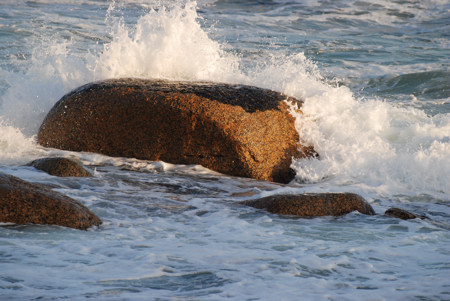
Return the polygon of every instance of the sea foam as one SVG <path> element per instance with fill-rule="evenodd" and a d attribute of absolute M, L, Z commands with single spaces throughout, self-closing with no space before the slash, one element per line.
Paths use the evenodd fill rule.
<path fill-rule="evenodd" d="M 105 221 L 101 228 L 83 231 L 44 225 L 0 225 L 0 249 L 3 271 L 0 277 L 0 299 L 15 300 L 43 298 L 81 300 L 88 298 L 107 300 L 189 299 L 198 298 L 209 300 L 276 299 L 297 300 L 300 292 L 303 300 L 384 300 L 445 299 L 448 295 L 448 235 L 449 129 L 449 114 L 443 111 L 432 116 L 412 105 L 401 104 L 394 99 L 381 100 L 368 94 L 360 98 L 350 85 L 342 86 L 328 76 L 331 68 L 316 65 L 313 57 L 299 49 L 261 49 L 247 56 L 220 42 L 200 17 L 210 13 L 194 9 L 194 4 L 162 7 L 143 0 L 123 0 L 136 15 L 121 17 L 121 6 L 111 7 L 107 25 L 96 26 L 106 13 L 107 3 L 98 1 L 52 0 L 29 1 L 7 0 L 10 4 L 24 4 L 22 10 L 38 16 L 47 26 L 48 40 L 39 35 L 28 37 L 43 42 L 26 44 L 28 53 L 17 68 L 12 61 L 2 62 L 0 82 L 0 170 L 32 182 L 50 184 L 55 190 L 81 201 Z M 309 183 L 284 185 L 218 175 L 196 166 L 184 166 L 84 153 L 66 153 L 37 147 L 33 140 L 41 120 L 52 105 L 67 92 L 85 83 L 114 76 L 161 77 L 170 79 L 228 81 L 274 89 L 302 99 L 304 104 L 296 121 L 303 143 L 313 144 L 320 154 L 320 159 L 295 161 L 299 182 Z M 370 216 L 352 213 L 340 218 L 328 217 L 305 219 L 282 217 L 233 203 L 244 199 L 261 197 L 276 193 L 300 193 L 314 191 L 349 191 L 362 193 L 380 215 Z M 96 176 L 92 178 L 57 178 L 30 167 L 18 166 L 36 155 L 61 155 L 78 157 Z M 399 204 L 409 211 L 427 215 L 431 219 L 403 221 L 382 216 L 383 209 Z M 73 32 L 92 27 L 102 38 L 96 43 L 90 32 L 70 40 L 65 40 L 53 26 L 64 27 L 64 22 Z M 197 42 L 181 48 L 169 47 L 178 44 L 176 32 L 166 29 L 167 25 L 182 31 L 196 30 Z M 368 4 L 355 0 L 350 12 L 342 0 L 325 4 L 344 11 L 334 16 L 364 19 L 364 15 L 352 14 L 354 9 Z M 61 15 L 73 13 L 76 21 L 55 22 L 50 8 L 40 15 L 49 4 Z M 263 7 L 273 7 L 272 3 L 322 5 L 326 2 L 276 0 Z M 140 53 L 152 53 L 169 62 L 169 68 L 156 69 L 157 61 Z M 213 50 L 201 65 L 197 54 L 208 44 Z M 168 44 L 151 44 L 146 38 L 156 27 L 154 41 L 168 40 Z M 261 18 L 268 16 L 249 10 L 239 17 Z M 195 64 L 190 65 L 182 59 L 186 50 Z M 246 7 L 238 1 L 226 2 L 244 11 Z M 375 4 L 389 4 L 387 0 L 375 0 L 373 8 L 384 11 Z M 67 2 L 76 5 L 75 13 L 67 10 Z M 440 1 L 426 1 L 410 5 L 430 5 Z M 96 21 L 84 15 L 95 10 Z M 171 56 L 181 61 L 180 66 L 169 60 Z M 78 28 L 78 21 L 90 24 Z M 369 65 L 363 72 L 372 73 Z"/>
<path fill-rule="evenodd" d="M 297 115 L 297 126 L 303 143 L 313 145 L 320 155 L 320 159 L 295 161 L 293 165 L 299 181 L 312 183 L 326 180 L 339 185 L 354 183 L 364 185 L 365 189 L 389 193 L 406 193 L 417 190 L 444 198 L 449 194 L 450 119 L 448 113 L 429 116 L 422 111 L 413 107 L 395 105 L 374 97 L 359 98 L 348 88 L 323 77 L 315 62 L 301 52 L 289 53 L 281 49 L 275 53 L 262 50 L 260 54 L 252 59 L 237 54 L 225 44 L 217 42 L 209 36 L 213 28 L 205 28 L 195 2 L 189 1 L 182 4 L 159 6 L 145 10 L 135 23 L 128 24 L 125 18 L 116 16 L 114 2 L 108 10 L 106 21 L 111 39 L 96 50 L 88 51 L 76 50 L 71 41 L 60 42 L 57 37 L 47 45 L 41 45 L 34 50 L 25 70 L 20 72 L 4 71 L 9 85 L 2 97 L 0 117 L 3 121 L 2 130 L 7 131 L 5 124 L 12 126 L 27 137 L 35 135 L 40 124 L 48 111 L 57 100 L 72 89 L 90 81 L 121 77 L 160 78 L 191 81 L 204 80 L 247 84 L 275 90 L 294 96 L 304 101 L 303 115 Z M 13 145 L 5 135 L 3 145 Z"/>
<path fill-rule="evenodd" d="M 206 31 L 200 26 L 196 2 L 188 2 L 183 6 L 175 6 L 171 8 L 161 7 L 157 10 L 153 9 L 138 19 L 137 23 L 129 27 L 124 22 L 122 18 L 115 18 L 112 27 L 112 41 L 107 43 L 93 66 L 94 77 L 97 79 L 127 77 L 160 78 L 175 80 L 209 80 L 229 82 L 235 80 L 235 76 L 239 69 L 239 61 L 237 57 L 224 51 L 219 43 L 210 39 Z"/>

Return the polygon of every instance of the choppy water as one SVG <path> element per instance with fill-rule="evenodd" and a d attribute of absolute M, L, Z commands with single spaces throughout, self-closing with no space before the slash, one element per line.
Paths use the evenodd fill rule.
<path fill-rule="evenodd" d="M 450 300 L 450 294 L 450 195 L 450 4 L 446 1 L 283 1 L 204 1 L 194 2 L 129 0 L 125 1 L 3 0 L 0 4 L 0 171 L 18 176 L 26 180 L 55 185 L 56 189 L 82 202 L 102 218 L 104 223 L 101 228 L 81 231 L 52 226 L 0 225 L 0 300 L 84 300 L 179 300 Z M 35 134 L 46 113 L 59 98 L 71 90 L 90 81 L 124 76 L 243 83 L 280 91 L 304 99 L 303 116 L 296 117 L 303 142 L 313 144 L 321 156 L 321 160 L 301 160 L 294 163 L 298 179 L 287 185 L 227 177 L 197 166 L 184 166 L 46 149 L 35 145 Z M 337 218 L 300 219 L 275 215 L 237 205 L 237 201 L 279 193 L 318 192 L 355 192 L 365 196 L 379 216 L 365 216 L 355 213 Z M 96 176 L 88 179 L 60 179 L 21 165 L 39 157 L 59 155 L 79 158 Z M 386 209 L 394 206 L 428 216 L 429 220 L 402 221 L 380 216 Z"/>

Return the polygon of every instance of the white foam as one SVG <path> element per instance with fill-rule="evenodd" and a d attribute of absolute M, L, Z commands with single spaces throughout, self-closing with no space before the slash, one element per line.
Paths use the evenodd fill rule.
<path fill-rule="evenodd" d="M 0 116 L 3 116 L 4 121 L 22 131 L 25 135 L 30 136 L 36 134 L 38 128 L 53 104 L 67 92 L 92 79 L 86 67 L 86 64 L 84 59 L 70 53 L 70 42 L 63 42 L 59 40 L 53 41 L 47 40 L 50 44 L 43 44 L 36 47 L 33 51 L 32 56 L 25 71 L 3 71 L 8 84 L 10 86 L 2 97 L 0 104 Z"/>
<path fill-rule="evenodd" d="M 240 62 L 232 55 L 228 54 L 222 50 L 222 46 L 217 42 L 210 39 L 205 31 L 201 27 L 196 9 L 196 2 L 188 2 L 183 6 L 175 6 L 171 8 L 161 7 L 157 10 L 152 9 L 146 14 L 140 17 L 136 24 L 129 28 L 120 19 L 115 22 L 113 30 L 113 40 L 105 45 L 102 53 L 93 67 L 94 77 L 98 79 L 124 77 L 161 78 L 176 80 L 206 80 L 233 81 Z"/>
<path fill-rule="evenodd" d="M 225 50 L 225 46 L 210 38 L 208 34 L 211 29 L 202 27 L 196 8 L 196 2 L 189 1 L 183 4 L 175 4 L 168 7 L 161 6 L 142 13 L 135 24 L 126 24 L 122 18 L 113 17 L 114 5 L 110 6 L 107 22 L 112 35 L 111 41 L 104 44 L 103 51 L 74 53 L 71 42 L 65 42 L 55 39 L 35 49 L 29 62 L 29 68 L 22 72 L 3 71 L 10 86 L 2 97 L 0 116 L 24 135 L 23 142 L 36 133 L 37 129 L 48 110 L 60 97 L 74 88 L 87 82 L 114 77 L 131 77 L 162 78 L 178 80 L 207 80 L 248 84 L 280 91 L 304 100 L 303 115 L 298 117 L 297 124 L 302 143 L 313 145 L 321 156 L 321 160 L 301 160 L 294 163 L 299 179 L 310 182 L 319 182 L 330 178 L 337 183 L 358 183 L 370 189 L 392 193 L 417 191 L 448 195 L 449 164 L 450 148 L 449 144 L 450 120 L 449 114 L 442 114 L 431 117 L 419 110 L 411 107 L 401 107 L 375 99 L 357 99 L 348 88 L 328 85 L 316 65 L 301 52 L 289 54 L 281 50 L 275 53 L 262 52 L 252 61 L 243 59 Z M 3 138 L 3 144 L 11 148 L 5 152 L 13 157 L 16 149 L 21 147 L 9 138 Z M 8 133 L 14 128 L 4 128 Z"/>
<path fill-rule="evenodd" d="M 5 125 L 0 118 L 0 164 L 4 163 L 5 164 L 22 163 L 29 158 L 33 156 L 36 151 L 36 148 L 33 137 L 29 138 L 24 135 L 21 131 L 16 128 L 12 126 Z"/>
<path fill-rule="evenodd" d="M 437 192 L 447 196 L 450 190 L 448 185 L 450 162 L 448 158 L 450 151 L 449 135 L 450 131 L 450 115 L 442 114 L 432 117 L 428 116 L 422 111 L 412 108 L 401 108 L 382 101 L 372 100 L 356 100 L 346 88 L 331 88 L 322 95 L 306 99 L 303 109 L 304 115 L 298 118 L 298 129 L 305 140 L 312 141 L 321 158 L 320 160 L 302 160 L 295 163 L 299 178 L 313 182 L 336 176 L 338 182 L 364 182 L 375 189 L 382 185 L 388 185 L 386 193 L 413 192 L 432 193 Z"/>
<path fill-rule="evenodd" d="M 184 299 L 201 298 L 207 300 L 277 299 L 294 300 L 301 298 L 307 300 L 399 300 L 445 298 L 448 285 L 448 230 L 429 220 L 402 221 L 381 216 L 366 216 L 355 212 L 339 218 L 296 219 L 279 216 L 233 203 L 243 199 L 260 197 L 275 193 L 297 193 L 310 189 L 329 191 L 339 186 L 371 193 L 374 209 L 380 213 L 380 195 L 395 199 L 384 202 L 390 206 L 400 199 L 394 193 L 418 195 L 425 192 L 446 200 L 449 171 L 449 114 L 430 116 L 412 107 L 395 105 L 373 98 L 357 99 L 349 88 L 328 85 L 315 64 L 300 52 L 293 54 L 260 52 L 242 65 L 239 57 L 223 51 L 223 45 L 208 38 L 208 30 L 198 26 L 196 14 L 188 5 L 150 12 L 152 20 L 143 15 L 135 25 L 119 23 L 103 53 L 81 51 L 70 42 L 57 46 L 60 40 L 37 47 L 23 72 L 2 71 L 10 86 L 0 99 L 5 105 L 0 110 L 0 163 L 4 171 L 30 181 L 52 184 L 59 191 L 80 201 L 101 217 L 104 222 L 100 228 L 83 231 L 53 226 L 0 224 L 0 242 L 3 273 L 0 277 L 0 299 L 11 300 L 45 298 L 80 300 L 88 298 L 106 300 Z M 304 99 L 303 114 L 297 120 L 303 142 L 314 144 L 321 156 L 321 160 L 303 160 L 295 163 L 300 178 L 317 184 L 301 186 L 203 175 L 210 172 L 195 166 L 181 166 L 169 164 L 36 148 L 33 138 L 39 119 L 59 97 L 83 83 L 116 75 L 121 76 L 159 76 L 167 78 L 195 80 L 208 76 L 215 81 L 232 81 L 274 89 Z M 33 168 L 16 165 L 44 152 L 48 155 L 75 156 L 95 170 L 95 178 L 56 178 Z M 434 220 L 446 224 L 448 204 L 432 197 L 430 202 L 415 201 L 413 212 L 421 208 Z M 197 32 L 196 42 L 179 49 L 168 47 L 180 36 L 168 29 Z M 158 57 L 169 62 L 168 68 L 152 73 L 157 61 L 140 53 L 157 53 L 156 49 L 169 52 Z M 195 54 L 209 45 L 211 51 L 204 64 L 224 72 L 215 71 L 200 64 Z M 156 28 L 154 41 L 167 39 L 168 44 L 149 43 L 147 31 Z M 80 2 L 40 0 L 32 4 L 73 3 Z M 189 66 L 181 54 L 186 50 L 195 64 Z M 127 0 L 125 4 L 150 3 L 143 0 Z M 190 276 L 205 272 L 210 273 L 205 279 Z M 181 60 L 180 66 L 169 61 L 169 57 Z M 129 68 L 128 61 L 137 69 Z"/>

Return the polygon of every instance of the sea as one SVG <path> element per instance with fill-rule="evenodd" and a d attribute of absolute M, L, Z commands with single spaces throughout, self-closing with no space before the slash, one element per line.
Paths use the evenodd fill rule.
<path fill-rule="evenodd" d="M 115 0 L 0 0 L 0 172 L 48 186 L 83 203 L 103 220 L 103 225 L 83 231 L 58 226 L 0 224 L 0 300 L 405 300 L 450 300 L 450 1 L 441 0 Z M 88 82 L 125 77 L 245 84 L 278 91 L 303 100 L 302 113 L 295 116 L 302 144 L 313 145 L 320 158 L 293 160 L 296 179 L 287 185 L 223 175 L 198 165 L 182 165 L 44 148 L 36 143 L 37 130 L 48 112 L 64 94 Z M 360 194 L 371 204 L 377 215 L 368 216 L 355 212 L 339 217 L 302 218 L 278 215 L 240 205 L 240 201 L 280 194 L 297 194 L 318 192 L 348 192 Z M 37 158 L 58 156 L 76 159 L 94 174 L 89 178 L 58 178 L 24 165 Z M 393 206 L 427 217 L 423 219 L 403 220 L 384 216 L 384 212 Z"/>

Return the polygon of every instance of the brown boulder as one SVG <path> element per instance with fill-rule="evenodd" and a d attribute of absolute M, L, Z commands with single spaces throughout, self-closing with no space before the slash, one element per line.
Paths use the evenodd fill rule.
<path fill-rule="evenodd" d="M 0 222 L 6 222 L 20 224 L 25 224 L 29 223 L 36 224 L 42 224 L 59 225 L 84 230 L 92 226 L 97 226 L 102 223 L 100 219 L 88 209 L 79 202 L 59 193 L 35 184 L 30 183 L 13 176 L 0 173 Z"/>
<path fill-rule="evenodd" d="M 47 172 L 48 174 L 60 177 L 90 177 L 93 175 L 88 171 L 79 163 L 73 160 L 59 157 L 53 158 L 44 158 L 35 160 L 27 165 L 32 166 L 39 170 Z"/>
<path fill-rule="evenodd" d="M 386 210 L 384 214 L 387 216 L 391 217 L 398 218 L 405 220 L 418 218 L 422 219 L 426 219 L 426 217 L 421 215 L 417 215 L 413 213 L 407 211 L 403 209 L 393 207 Z"/>
<path fill-rule="evenodd" d="M 273 91 L 247 86 L 199 82 L 195 83 L 137 79 L 115 79 L 85 85 L 63 97 L 49 112 L 40 128 L 37 140 L 43 146 L 75 151 L 84 151 L 100 153 L 112 156 L 132 157 L 147 160 L 160 160 L 177 164 L 198 164 L 225 174 L 279 182 L 289 182 L 295 175 L 290 166 L 293 157 L 299 158 L 315 154 L 311 147 L 299 146 L 299 136 L 294 125 L 294 118 L 289 114 L 287 100 L 300 106 L 302 102 Z"/>
<path fill-rule="evenodd" d="M 240 202 L 245 205 L 260 209 L 265 209 L 272 213 L 290 215 L 295 215 L 305 217 L 330 216 L 340 216 L 356 210 L 363 214 L 370 215 L 374 215 L 375 213 L 371 205 L 358 195 L 350 193 L 320 193 L 316 194 L 288 195 L 276 195 L 254 200 L 251 200 Z"/>

